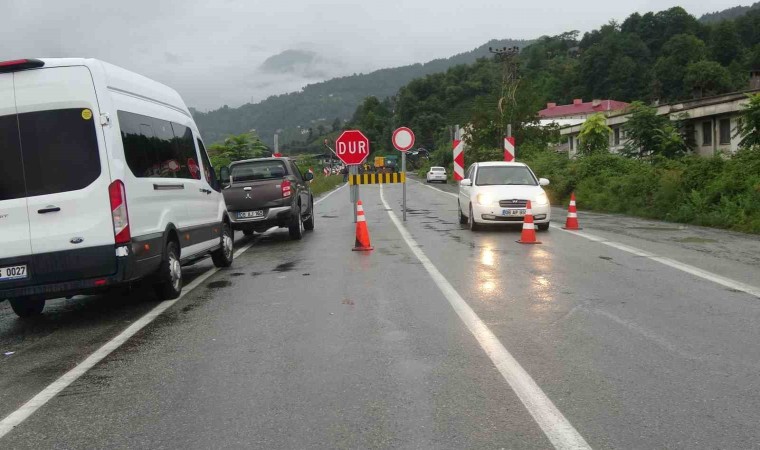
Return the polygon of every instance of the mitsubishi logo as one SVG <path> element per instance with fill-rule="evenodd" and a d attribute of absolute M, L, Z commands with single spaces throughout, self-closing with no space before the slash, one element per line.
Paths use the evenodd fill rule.
<path fill-rule="evenodd" d="M 249 192 L 246 192 L 246 197 L 244 198 L 251 199 L 252 199 Z"/>

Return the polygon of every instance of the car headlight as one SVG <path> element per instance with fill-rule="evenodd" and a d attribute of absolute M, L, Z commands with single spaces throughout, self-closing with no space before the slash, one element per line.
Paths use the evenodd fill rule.
<path fill-rule="evenodd" d="M 545 192 L 540 192 L 536 198 L 536 205 L 539 206 L 544 206 L 548 204 L 549 202 L 548 198 Z"/>
<path fill-rule="evenodd" d="M 486 206 L 491 205 L 493 200 L 491 196 L 491 195 L 484 193 L 479 193 L 477 196 L 477 203 L 482 206 Z"/>

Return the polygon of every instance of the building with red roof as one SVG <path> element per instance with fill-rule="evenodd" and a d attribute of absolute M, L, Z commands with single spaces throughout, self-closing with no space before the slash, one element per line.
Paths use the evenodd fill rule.
<path fill-rule="evenodd" d="M 555 103 L 548 103 L 546 108 L 538 112 L 539 117 L 542 122 L 571 120 L 577 123 L 584 121 L 591 115 L 598 113 L 604 113 L 607 115 L 617 111 L 623 110 L 630 105 L 624 102 L 607 99 L 596 99 L 589 102 L 585 102 L 581 99 L 574 99 L 572 104 L 564 105 L 558 105 Z"/>

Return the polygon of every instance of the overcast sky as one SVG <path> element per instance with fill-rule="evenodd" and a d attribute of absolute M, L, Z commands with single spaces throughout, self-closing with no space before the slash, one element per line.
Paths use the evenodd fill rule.
<path fill-rule="evenodd" d="M 124 0 L 120 1 L 66 0 L 0 0 L 0 58 L 82 56 L 99 58 L 156 79 L 177 89 L 188 104 L 204 111 L 226 105 L 235 106 L 272 95 L 300 89 L 305 83 L 320 81 L 295 74 L 272 74 L 259 71 L 259 66 L 266 58 L 289 49 L 306 49 L 323 55 L 330 75 L 334 76 L 426 61 L 470 50 L 492 39 L 515 38 L 529 39 L 576 29 L 583 32 L 596 28 L 612 19 L 621 21 L 634 12 L 656 11 L 679 5 L 696 16 L 740 4 L 750 4 L 750 0 L 635 0 L 603 2 L 596 0 L 545 0 L 529 2 L 472 0 L 458 2 L 435 0 L 318 1 L 300 0 L 261 1 L 223 0 Z"/>

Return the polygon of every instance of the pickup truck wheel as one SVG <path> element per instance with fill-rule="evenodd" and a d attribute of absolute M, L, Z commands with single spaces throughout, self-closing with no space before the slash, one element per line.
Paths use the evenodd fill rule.
<path fill-rule="evenodd" d="M 37 316 L 41 314 L 44 308 L 45 304 L 44 298 L 26 297 L 28 298 L 18 298 L 8 299 L 12 309 L 17 316 L 21 318 L 29 318 Z"/>
<path fill-rule="evenodd" d="M 311 212 L 309 218 L 305 221 L 304 222 L 304 228 L 307 230 L 314 230 L 315 222 L 315 215 L 313 201 L 312 199 L 311 210 Z"/>
<path fill-rule="evenodd" d="M 231 230 L 229 224 L 224 223 L 222 226 L 221 247 L 212 253 L 212 261 L 216 268 L 226 268 L 231 266 L 234 258 L 234 235 Z"/>
<path fill-rule="evenodd" d="M 289 226 L 289 232 L 291 239 L 296 240 L 300 240 L 303 236 L 304 226 L 303 221 L 301 217 L 301 210 L 300 206 L 296 206 L 291 222 Z"/>
<path fill-rule="evenodd" d="M 159 281 L 155 286 L 155 291 L 160 300 L 168 300 L 178 298 L 181 293 L 182 287 L 182 270 L 179 258 L 177 243 L 173 241 L 169 241 L 166 245 L 162 261 L 157 274 Z"/>

